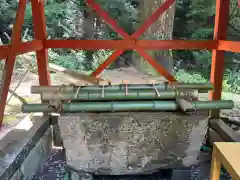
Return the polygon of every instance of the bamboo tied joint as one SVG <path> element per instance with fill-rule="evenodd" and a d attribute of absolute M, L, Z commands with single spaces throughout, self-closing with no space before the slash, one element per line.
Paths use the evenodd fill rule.
<path fill-rule="evenodd" d="M 232 101 L 197 101 L 199 92 L 212 90 L 213 86 L 210 84 L 183 84 L 185 83 L 170 84 L 166 83 L 158 85 L 156 81 L 151 81 L 151 83 L 141 85 L 129 84 L 129 81 L 124 81 L 119 85 L 109 85 L 107 82 L 103 81 L 97 85 L 79 86 L 72 85 L 68 86 L 64 85 L 47 87 L 43 86 L 32 86 L 32 93 L 41 93 L 43 102 L 49 101 L 51 105 L 43 104 L 39 104 L 23 105 L 22 110 L 24 112 L 111 112 L 134 111 L 173 111 L 182 110 L 185 112 L 201 110 L 220 109 L 231 109 L 234 105 Z"/>

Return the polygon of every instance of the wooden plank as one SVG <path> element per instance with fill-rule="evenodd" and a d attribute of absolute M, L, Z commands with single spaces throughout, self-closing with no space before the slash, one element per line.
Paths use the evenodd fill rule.
<path fill-rule="evenodd" d="M 2 83 L 0 89 L 0 114 L 0 125 L 2 125 L 2 122 L 4 114 L 5 106 L 6 102 L 12 75 L 15 63 L 16 56 L 16 52 L 21 41 L 20 37 L 21 35 L 22 26 L 24 22 L 24 17 L 27 0 L 20 0 L 19 3 L 17 12 L 16 17 L 16 21 L 13 27 L 13 30 L 10 45 L 11 43 L 11 47 L 10 52 L 6 60 L 3 73 L 2 79 Z"/>
<path fill-rule="evenodd" d="M 215 142 L 214 148 L 216 152 L 216 156 L 220 161 L 220 162 L 231 176 L 233 180 L 239 180 L 240 178 L 240 168 L 239 164 L 240 158 L 239 154 L 240 148 L 240 143 L 231 143 L 221 142 L 217 142 L 216 144 Z"/>
<path fill-rule="evenodd" d="M 45 47 L 45 42 L 47 38 L 46 26 L 44 10 L 44 1 L 35 0 L 31 0 L 32 7 L 33 23 L 35 38 L 37 40 L 41 40 L 43 43 L 44 48 L 36 52 L 38 69 L 39 77 L 39 84 L 42 85 L 50 85 L 50 74 L 48 70 L 48 51 Z"/>
<path fill-rule="evenodd" d="M 224 51 L 214 50 L 213 49 L 212 56 L 211 77 L 210 81 L 214 86 L 214 90 L 210 92 L 210 99 L 213 100 L 220 100 L 221 98 L 222 89 L 222 85 L 224 69 Z M 214 36 L 214 40 L 224 40 L 226 39 L 228 26 L 229 14 L 230 0 L 216 0 L 216 6 L 215 21 Z M 211 116 L 216 118 L 220 116 L 220 111 L 218 110 L 213 110 L 215 111 L 211 111 Z"/>
<path fill-rule="evenodd" d="M 217 119 L 210 119 L 210 128 L 211 128 L 218 133 L 221 137 L 222 138 L 226 141 L 231 142 L 240 142 L 240 137 L 234 130 L 221 120 Z"/>
<path fill-rule="evenodd" d="M 32 40 L 34 41 L 27 42 L 23 42 L 19 44 L 17 49 L 16 50 L 16 54 L 15 54 L 16 56 L 19 55 L 27 53 L 38 50 L 42 49 L 43 47 L 42 41 L 38 40 Z M 7 58 L 11 50 L 11 45 L 2 45 L 4 46 L 0 46 L 0 60 L 3 60 Z"/>
<path fill-rule="evenodd" d="M 46 44 L 46 48 L 61 48 L 82 49 L 90 50 L 107 49 L 129 50 L 137 49 L 152 50 L 158 50 L 179 49 L 177 50 L 184 49 L 207 49 L 212 50 L 217 48 L 217 41 L 210 40 L 202 41 L 170 40 L 47 40 L 45 46 Z"/>
<path fill-rule="evenodd" d="M 106 49 L 112 49 L 127 50 L 131 50 L 135 48 L 136 46 L 136 42 L 133 40 L 116 40 L 118 41 L 110 40 L 47 40 L 46 43 L 46 48 L 62 48 L 81 49 L 91 50 Z"/>
<path fill-rule="evenodd" d="M 76 82 L 82 82 L 81 86 L 82 84 L 83 86 L 83 82 L 89 82 L 87 83 L 98 85 L 100 81 L 104 81 L 104 79 L 94 77 L 83 74 L 79 72 L 72 71 L 62 67 L 58 66 L 54 64 L 49 64 L 49 70 L 63 75 L 66 76 L 68 76 L 69 82 L 70 80 L 72 84 L 73 83 L 77 85 L 80 85 Z M 86 86 L 86 83 L 85 84 Z"/>
<path fill-rule="evenodd" d="M 139 48 L 147 50 L 170 50 L 168 49 L 175 50 L 180 50 L 189 49 L 187 50 L 194 49 L 206 49 L 210 50 L 217 49 L 218 42 L 214 40 L 202 40 L 198 41 L 192 40 L 140 40 L 136 41 L 136 47 Z"/>
<path fill-rule="evenodd" d="M 215 143 L 214 146 L 212 154 L 211 170 L 210 176 L 210 180 L 219 180 L 221 171 L 221 167 L 220 158 L 216 148 L 216 147 Z"/>
<path fill-rule="evenodd" d="M 218 50 L 220 50 L 232 52 L 240 53 L 240 42 L 238 41 L 229 41 L 219 40 L 218 43 Z"/>

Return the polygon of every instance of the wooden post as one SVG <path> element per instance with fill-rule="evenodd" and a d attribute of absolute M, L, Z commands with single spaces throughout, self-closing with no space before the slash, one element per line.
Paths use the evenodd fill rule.
<path fill-rule="evenodd" d="M 211 167 L 210 180 L 219 180 L 221 171 L 221 164 L 219 154 L 217 153 L 218 149 L 217 149 L 215 144 L 214 143 L 213 153 L 212 151 L 212 156 Z"/>
<path fill-rule="evenodd" d="M 36 40 L 41 40 L 43 44 L 43 49 L 36 52 L 38 69 L 39 77 L 39 84 L 42 85 L 50 85 L 50 74 L 48 70 L 48 51 L 46 48 L 46 43 L 47 37 L 46 26 L 44 10 L 44 0 L 31 0 L 32 8 L 33 22 L 35 37 Z"/>
<path fill-rule="evenodd" d="M 222 89 L 222 85 L 224 70 L 224 51 L 217 50 L 213 50 L 212 55 L 211 77 L 211 82 L 214 86 L 214 90 L 210 93 L 210 99 L 213 100 L 220 100 L 221 98 Z M 214 40 L 225 40 L 227 35 L 229 11 L 230 5 L 230 0 L 216 0 L 216 10 L 215 21 L 214 36 Z M 210 114 L 211 117 L 218 118 L 220 115 L 220 111 L 218 110 L 212 110 Z"/>
<path fill-rule="evenodd" d="M 0 125 L 2 125 L 2 121 L 4 116 L 5 107 L 8 93 L 11 81 L 11 79 L 15 63 L 16 55 L 16 54 L 18 51 L 19 46 L 21 42 L 21 34 L 22 26 L 24 22 L 24 17 L 26 6 L 26 4 L 27 0 L 20 0 L 19 3 L 17 12 L 16 17 L 16 21 L 13 28 L 11 40 L 11 48 L 8 56 L 6 60 L 3 72 L 2 80 L 0 90 Z"/>
<path fill-rule="evenodd" d="M 213 146 L 212 160 L 211 167 L 210 180 L 220 180 L 221 168 L 223 166 L 225 170 L 226 170 L 233 180 L 239 180 L 240 178 L 240 172 L 239 159 L 240 143 L 235 143 L 237 142 L 232 143 L 220 142 L 216 142 Z"/>

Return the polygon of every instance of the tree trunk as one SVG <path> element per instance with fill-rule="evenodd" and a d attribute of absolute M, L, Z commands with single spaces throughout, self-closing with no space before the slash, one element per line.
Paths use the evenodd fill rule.
<path fill-rule="evenodd" d="M 144 34 L 142 37 L 143 39 L 156 40 L 171 40 L 172 38 L 174 22 L 175 8 L 175 4 L 173 4 L 169 9 L 162 14 L 156 22 L 152 24 Z M 162 65 L 172 74 L 173 74 L 174 65 L 172 57 L 172 53 L 169 49 L 169 51 L 151 51 L 150 53 L 154 59 L 155 59 Z M 143 13 L 141 13 L 141 17 L 140 17 L 142 21 L 143 22 L 153 14 L 157 9 L 159 7 L 166 1 L 164 0 L 143 0 L 145 1 L 141 1 L 140 8 Z M 139 63 L 139 59 L 137 59 L 137 63 L 134 63 L 137 65 L 138 69 L 140 68 L 144 70 L 146 64 L 144 63 L 142 57 Z M 147 68 L 148 70 L 149 72 L 149 68 Z"/>
<path fill-rule="evenodd" d="M 90 14 L 90 13 L 85 10 L 84 12 L 84 16 L 83 31 L 83 37 L 82 39 L 86 40 L 90 40 L 94 39 L 94 35 L 95 31 L 94 26 L 94 20 L 93 13 Z M 93 64 L 93 59 L 94 51 L 90 50 L 86 50 L 85 53 L 85 57 L 84 66 L 87 71 L 92 70 L 94 69 Z"/>

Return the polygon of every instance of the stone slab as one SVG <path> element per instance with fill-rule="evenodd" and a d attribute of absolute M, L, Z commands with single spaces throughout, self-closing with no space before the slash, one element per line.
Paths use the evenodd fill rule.
<path fill-rule="evenodd" d="M 67 164 L 79 171 L 91 172 L 97 175 L 149 174 L 159 169 L 167 169 L 188 167 L 201 161 L 198 157 L 200 153 L 200 148 L 205 137 L 206 128 L 208 123 L 207 115 L 203 112 L 199 112 L 191 116 L 173 112 L 148 113 L 144 112 L 138 112 L 136 113 L 90 113 L 68 114 L 61 115 L 58 121 L 64 146 L 66 153 Z"/>
<path fill-rule="evenodd" d="M 51 130 L 48 117 L 42 117 L 34 116 L 30 119 L 25 119 L 13 130 L 6 135 L 0 142 L 0 180 L 7 180 L 16 178 L 21 179 L 21 178 L 26 179 L 30 179 L 32 175 L 36 172 L 40 165 L 44 163 L 44 157 L 47 157 L 51 149 L 51 140 L 52 136 L 51 134 L 52 130 Z"/>

